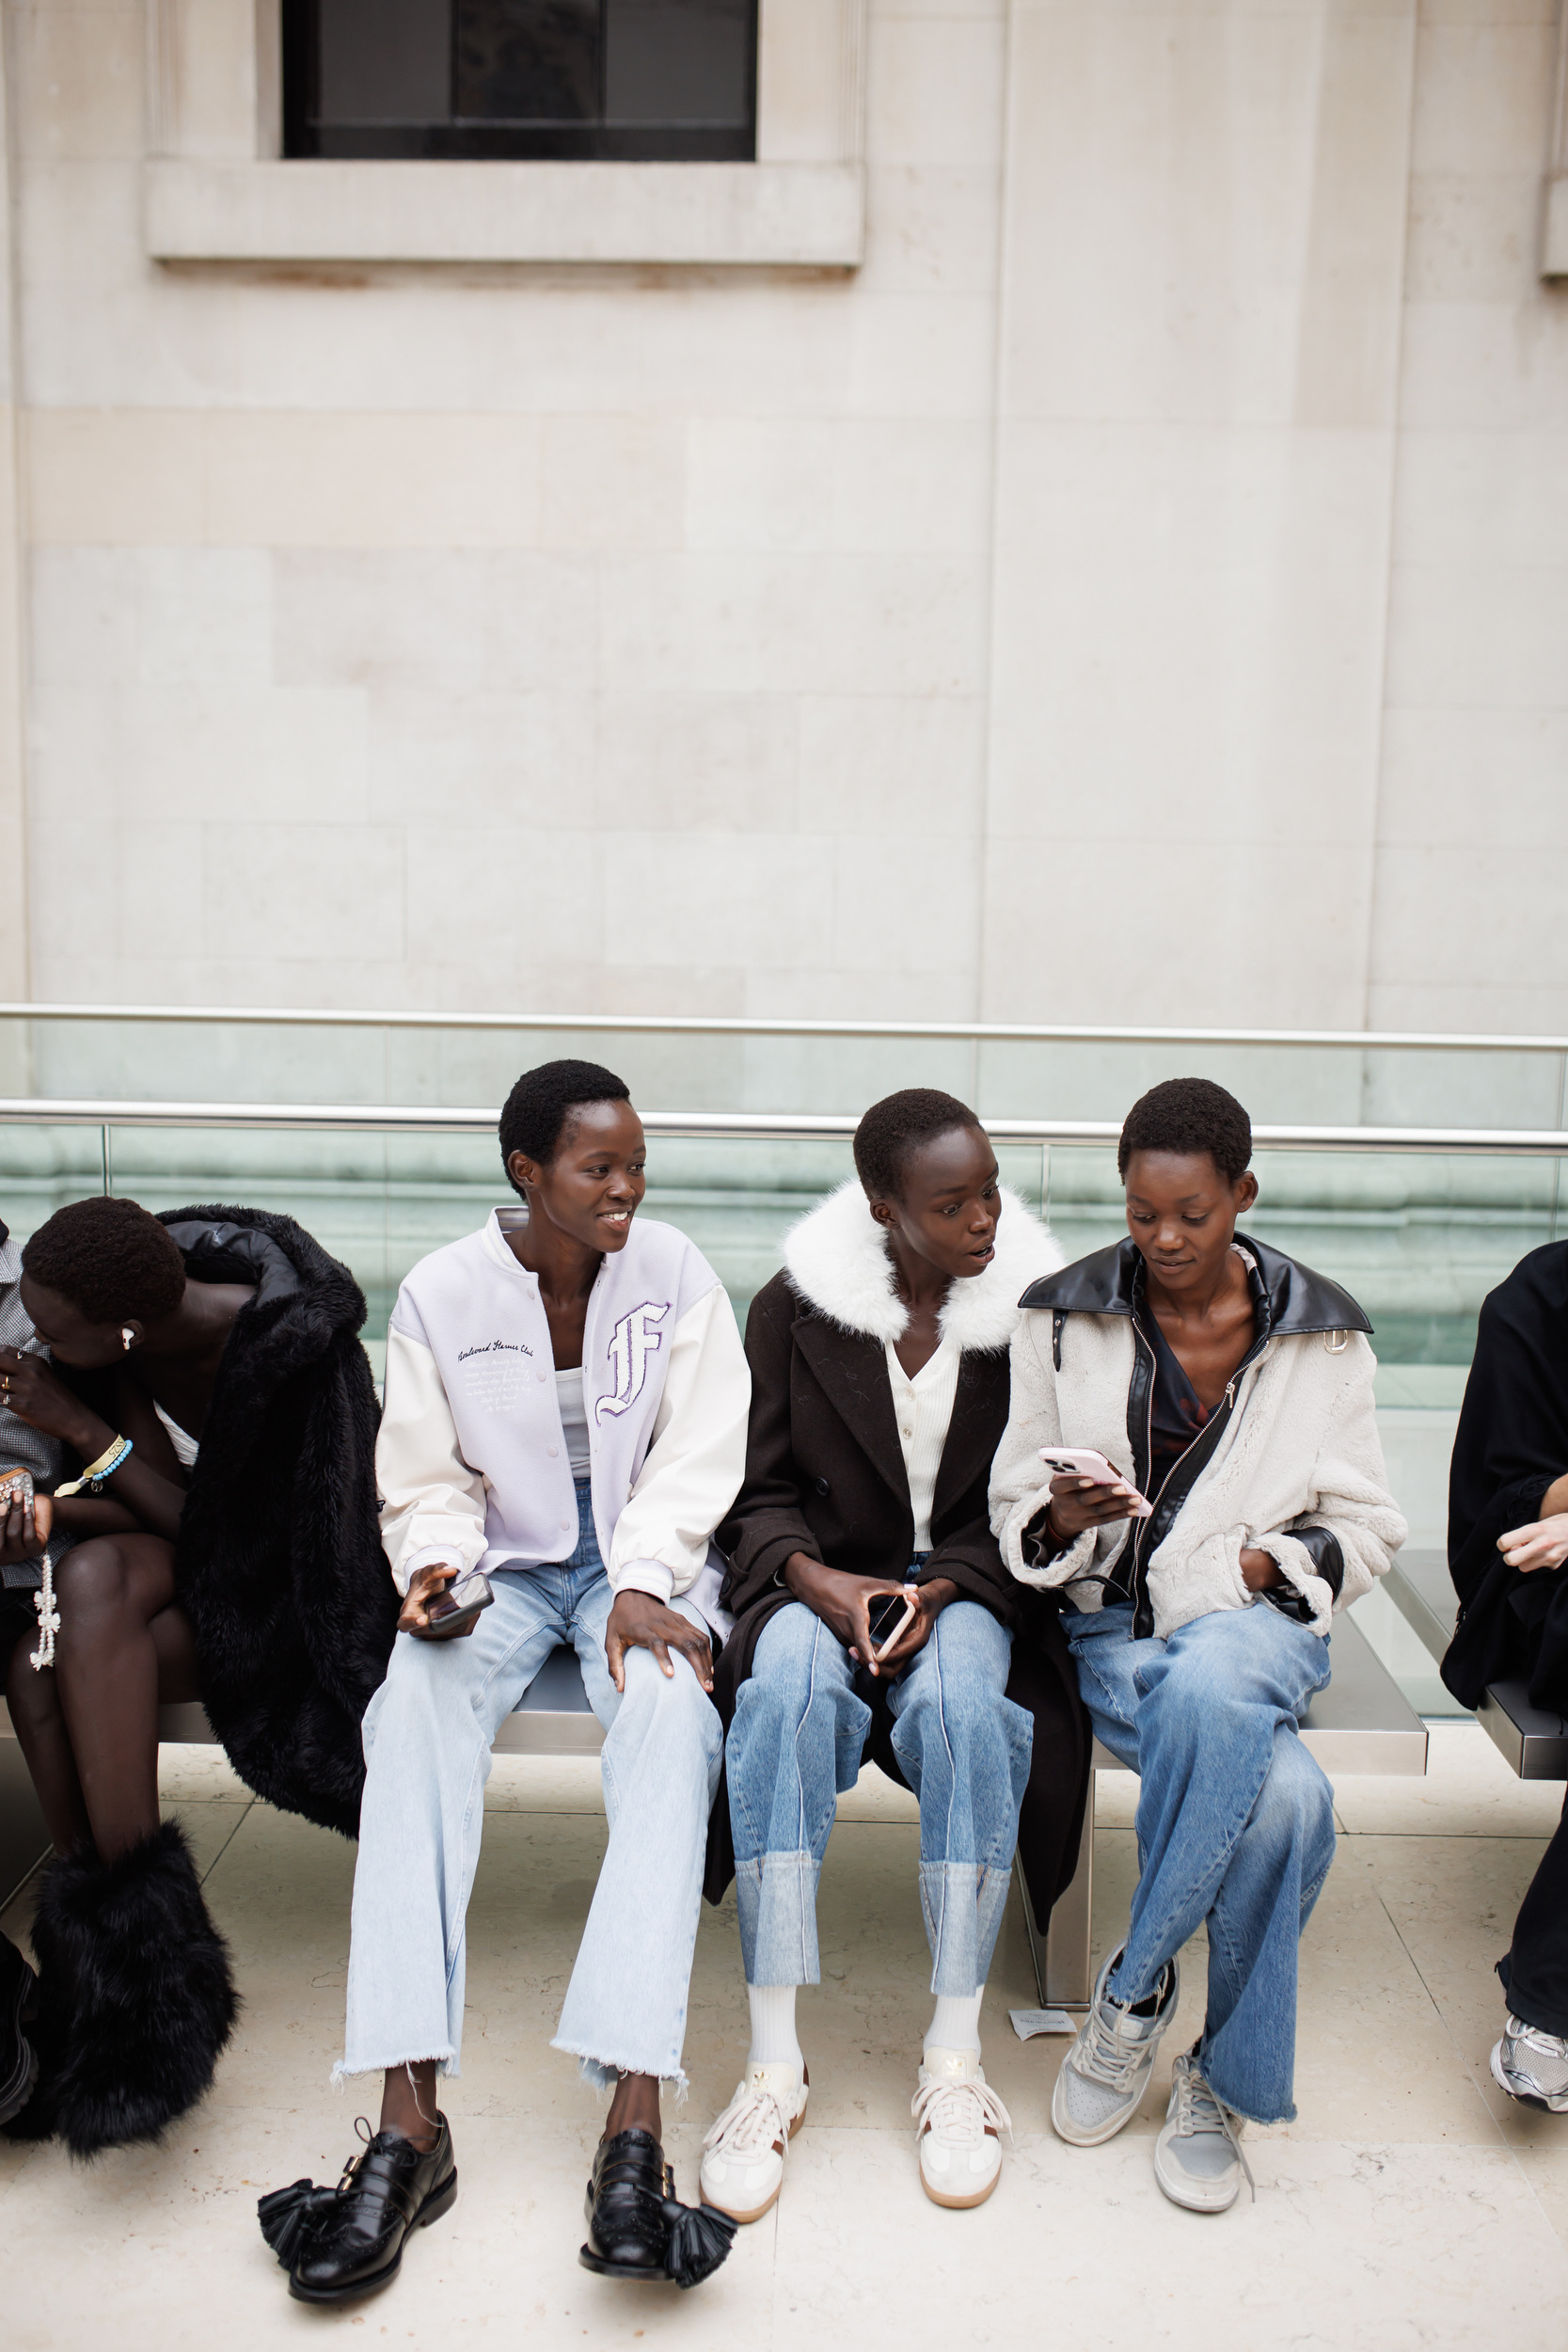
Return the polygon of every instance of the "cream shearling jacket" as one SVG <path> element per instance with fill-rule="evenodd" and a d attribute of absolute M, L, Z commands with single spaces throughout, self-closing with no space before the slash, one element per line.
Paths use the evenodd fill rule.
<path fill-rule="evenodd" d="M 1011 1351 L 1011 1415 L 991 1471 L 991 1523 L 1010 1571 L 1023 1582 L 1065 1590 L 1079 1610 L 1096 1611 L 1130 1541 L 1135 1549 L 1120 1575 L 1132 1584 L 1138 1631 L 1164 1636 L 1209 1612 L 1253 1605 L 1239 1562 L 1243 1549 L 1263 1549 L 1275 1559 L 1317 1633 L 1327 1633 L 1334 1611 L 1358 1598 L 1389 1565 L 1408 1529 L 1389 1491 L 1373 1405 L 1374 1359 L 1364 1314 L 1341 1289 L 1248 1235 L 1236 1237 L 1250 1261 L 1259 1335 L 1219 1411 L 1171 1472 L 1154 1518 L 1087 1532 L 1054 1555 L 1036 1524 L 1052 1499 L 1039 1448 L 1053 1445 L 1095 1448 L 1130 1482 L 1147 1491 L 1151 1351 L 1136 1327 L 1142 1305 L 1141 1260 L 1130 1239 L 1031 1286 Z"/>
<path fill-rule="evenodd" d="M 375 1454 L 384 1547 L 401 1592 L 418 1567 L 451 1559 L 465 1568 L 522 1568 L 569 1559 L 578 1541 L 577 1502 L 558 1405 L 549 1329 L 537 1281 L 507 1247 L 506 1229 L 526 1218 L 526 1210 L 494 1211 L 480 1232 L 433 1253 L 414 1267 L 401 1287 L 388 1329 L 384 1412 Z M 637 1216 L 622 1249 L 606 1255 L 589 1297 L 581 1356 L 595 1534 L 612 1589 L 642 1589 L 664 1600 L 687 1592 L 705 1615 L 716 1601 L 723 1563 L 710 1542 L 743 1477 L 751 1378 L 732 1308 L 716 1272 L 674 1227 Z"/>

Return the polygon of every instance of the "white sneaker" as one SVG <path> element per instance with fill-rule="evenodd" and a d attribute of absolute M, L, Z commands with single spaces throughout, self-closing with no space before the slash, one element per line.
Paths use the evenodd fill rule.
<path fill-rule="evenodd" d="M 1240 2143 L 1246 2122 L 1219 2101 L 1201 2074 L 1191 2052 L 1175 2059 L 1167 2120 L 1155 2143 L 1154 2169 L 1158 2184 L 1169 2200 L 1195 2212 L 1223 2212 L 1235 2201 L 1243 2173 L 1256 2197 L 1255 2184 Z"/>
<path fill-rule="evenodd" d="M 729 2105 L 705 2135 L 699 2184 L 703 2199 L 740 2225 L 755 2221 L 769 2210 L 781 2192 L 787 2145 L 804 2120 L 810 2082 L 785 2061 L 751 2064 Z"/>
<path fill-rule="evenodd" d="M 1175 1959 L 1165 1964 L 1153 2014 L 1141 2018 L 1107 1994 L 1108 1975 L 1122 1956 L 1119 1948 L 1102 1964 L 1087 2015 L 1059 2070 L 1053 2095 L 1052 2122 L 1058 2136 L 1070 2144 L 1086 2147 L 1104 2143 L 1131 2121 L 1141 2104 L 1149 2082 L 1160 2040 L 1176 2010 L 1180 1994 L 1180 1968 Z"/>
<path fill-rule="evenodd" d="M 969 2209 L 985 2201 L 996 2187 L 1001 2168 L 1000 2130 L 1011 2131 L 1010 2117 L 999 2097 L 987 2084 L 978 2058 L 974 2052 L 932 2049 L 925 2053 L 911 2110 L 917 2119 L 917 2149 L 923 2188 L 931 2200 L 945 2208 Z"/>

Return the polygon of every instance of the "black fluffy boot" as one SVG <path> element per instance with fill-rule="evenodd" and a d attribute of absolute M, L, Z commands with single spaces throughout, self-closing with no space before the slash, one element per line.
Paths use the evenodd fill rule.
<path fill-rule="evenodd" d="M 41 2063 L 40 2086 L 11 2129 L 25 2137 L 57 2136 L 80 2157 L 129 2143 L 154 2141 L 206 2091 L 238 2013 L 227 1947 L 209 1916 L 187 1844 L 177 1823 L 167 1822 L 109 1865 L 86 1851 L 51 1863 L 44 1873 L 31 1938 L 40 1967 L 37 2041 Z"/>

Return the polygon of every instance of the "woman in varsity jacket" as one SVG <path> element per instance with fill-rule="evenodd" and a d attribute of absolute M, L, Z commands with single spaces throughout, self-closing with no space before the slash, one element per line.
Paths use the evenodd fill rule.
<path fill-rule="evenodd" d="M 499 1122 L 503 1163 L 526 1206 L 494 1212 L 480 1232 L 424 1259 L 404 1282 L 390 1323 L 378 1468 L 384 1543 L 404 1604 L 388 1677 L 364 1717 L 367 1775 L 354 1897 L 345 2053 L 336 2077 L 384 2074 L 380 2127 L 336 2193 L 299 2184 L 262 2201 L 261 2225 L 301 2299 L 339 2303 L 371 2292 L 396 2274 L 407 2232 L 447 2211 L 457 2188 L 451 2129 L 436 2105 L 436 2076 L 457 2073 L 465 1996 L 464 1917 L 478 1855 L 492 1740 L 556 1645 L 572 1644 L 601 1723 L 609 1846 L 554 2043 L 614 2095 L 594 2165 L 584 2265 L 604 2275 L 694 2284 L 725 2257 L 730 2225 L 676 2203 L 660 2148 L 660 2081 L 685 2082 L 681 2056 L 707 1823 L 722 1756 L 708 1624 L 721 1582 L 709 1538 L 741 1484 L 751 1376 L 726 1294 L 699 1251 L 672 1226 L 633 1220 L 644 1190 L 644 1136 L 624 1083 L 595 1064 L 548 1064 L 518 1080 Z M 478 1570 L 494 1598 L 470 1615 Z"/>

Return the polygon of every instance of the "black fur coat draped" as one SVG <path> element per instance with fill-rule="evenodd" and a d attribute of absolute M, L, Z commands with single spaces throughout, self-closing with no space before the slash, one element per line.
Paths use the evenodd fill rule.
<path fill-rule="evenodd" d="M 350 1836 L 356 1836 L 363 1772 L 359 1721 L 387 1669 L 399 1601 L 379 1541 L 373 1454 L 379 1416 L 371 1369 L 358 1337 L 367 1305 L 352 1275 L 292 1218 L 251 1209 L 206 1205 L 163 1213 L 194 1280 L 253 1284 L 256 1295 L 237 1316 L 224 1353 L 182 1515 L 175 1559 L 177 1597 L 195 1631 L 203 1704 L 214 1732 L 242 1779 L 270 1803 Z"/>
<path fill-rule="evenodd" d="M 1528 1253 L 1483 1303 L 1452 1455 L 1449 1487 L 1449 1561 L 1461 1612 L 1441 1672 L 1448 1688 L 1465 1707 L 1478 1708 L 1491 1681 L 1528 1679 L 1531 1705 L 1556 1712 L 1568 1709 L 1568 1566 L 1528 1572 L 1509 1566 L 1497 1548 L 1502 1533 L 1538 1519 L 1546 1489 L 1568 1470 L 1568 1243 L 1558 1241 Z"/>

